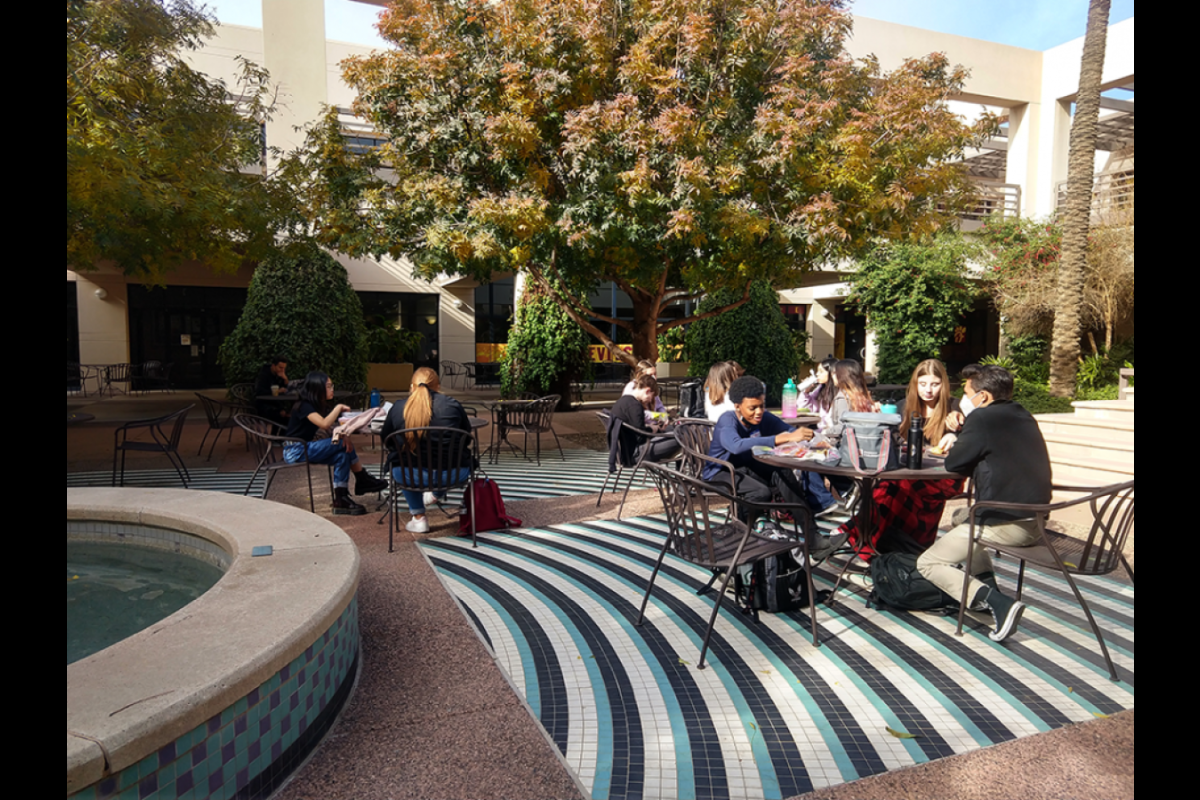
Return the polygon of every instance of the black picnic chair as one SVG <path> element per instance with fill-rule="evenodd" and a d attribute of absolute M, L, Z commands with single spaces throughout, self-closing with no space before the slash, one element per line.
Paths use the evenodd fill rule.
<path fill-rule="evenodd" d="M 114 453 L 112 479 L 112 486 L 123 486 L 127 452 L 140 452 L 161 453 L 168 458 L 186 488 L 190 481 L 190 474 L 178 451 L 184 423 L 189 412 L 194 408 L 194 404 L 173 413 L 157 418 L 129 422 L 117 428 L 114 434 Z M 150 441 L 130 437 L 142 431 L 148 431 L 151 437 Z M 118 474 L 118 454 L 120 463 Z"/>
<path fill-rule="evenodd" d="M 1044 504 L 1023 504 L 988 501 L 975 502 L 969 508 L 970 539 L 966 563 L 972 563 L 974 546 L 982 546 L 1020 561 L 1015 597 L 1019 600 L 1022 595 L 1026 561 L 1059 572 L 1064 578 L 1084 613 L 1099 644 L 1113 681 L 1120 680 L 1099 627 L 1073 576 L 1096 576 L 1110 574 L 1123 565 L 1132 583 L 1135 573 L 1122 553 L 1134 524 L 1135 480 L 1099 487 L 1053 486 L 1055 493 L 1079 495 L 1072 499 Z M 985 527 L 975 525 L 980 511 L 1003 510 L 1033 517 L 1038 525 L 1039 541 L 1029 546 L 1005 545 L 981 538 L 987 532 Z M 1046 529 L 1046 521 L 1050 513 L 1086 504 L 1093 516 L 1087 534 L 1078 538 Z M 956 635 L 961 636 L 967 601 L 968 581 L 964 581 Z"/>
<path fill-rule="evenodd" d="M 676 470 L 658 463 L 648 462 L 642 467 L 650 474 L 659 490 L 668 521 L 668 532 L 648 582 L 636 624 L 642 625 L 657 576 L 668 553 L 711 571 L 710 580 L 696 593 L 702 595 L 711 589 L 719 576 L 723 575 L 702 641 L 698 669 L 703 669 L 713 629 L 730 581 L 740 567 L 799 548 L 804 552 L 801 561 L 805 568 L 813 645 L 819 646 L 816 606 L 817 598 L 812 578 L 808 539 L 802 532 L 817 530 L 811 512 L 805 504 L 771 503 L 754 503 L 724 492 L 719 486 L 704 484 Z M 752 509 L 763 512 L 786 511 L 791 517 L 796 539 L 773 539 L 756 533 L 734 513 L 736 504 L 743 504 Z M 743 610 L 758 621 L 758 612 L 749 606 Z"/>
<path fill-rule="evenodd" d="M 389 552 L 394 552 L 394 534 L 398 525 L 400 509 L 404 491 L 441 494 L 455 488 L 464 487 L 463 507 L 470 518 L 471 535 L 473 547 L 477 547 L 475 515 L 473 509 L 476 462 L 473 432 L 449 427 L 427 426 L 402 429 L 391 433 L 384 442 L 384 451 L 392 455 L 387 466 L 387 476 L 389 483 Z M 418 439 L 414 450 L 407 449 L 407 438 L 410 433 Z M 457 475 L 466 469 L 466 477 L 461 479 Z"/>
<path fill-rule="evenodd" d="M 311 473 L 311 463 L 308 456 L 307 443 L 300 438 L 283 436 L 284 427 L 278 423 L 255 415 L 241 413 L 233 415 L 235 423 L 245 431 L 252 450 L 258 458 L 256 468 L 242 494 L 248 495 L 259 473 L 266 471 L 266 484 L 261 498 L 266 500 L 275 475 L 279 470 L 304 467 L 307 477 L 311 512 L 315 514 L 315 503 Z M 287 462 L 283 455 L 283 448 L 289 444 L 301 444 L 304 458 L 295 462 Z M 331 499 L 334 494 L 332 465 L 318 465 L 326 467 Z"/>

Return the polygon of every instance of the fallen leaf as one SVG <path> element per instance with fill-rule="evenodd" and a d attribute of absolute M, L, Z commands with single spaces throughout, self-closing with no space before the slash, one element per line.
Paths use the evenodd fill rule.
<path fill-rule="evenodd" d="M 913 739 L 918 738 L 916 735 L 908 733 L 896 731 L 890 727 L 886 727 L 887 732 L 895 738 L 904 739 Z"/>
<path fill-rule="evenodd" d="M 1098 718 L 1109 718 L 1109 715 L 1103 713 L 1097 712 L 1093 712 L 1093 715 Z"/>

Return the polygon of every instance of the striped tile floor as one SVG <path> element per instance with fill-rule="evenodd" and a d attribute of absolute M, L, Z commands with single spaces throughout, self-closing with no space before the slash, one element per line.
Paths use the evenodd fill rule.
<path fill-rule="evenodd" d="M 677 558 L 665 562 L 643 627 L 632 624 L 666 527 L 660 516 L 482 535 L 477 551 L 466 540 L 440 539 L 420 546 L 586 791 L 594 798 L 781 798 L 1028 735 L 1133 707 L 1133 589 L 1113 579 L 1091 579 L 1085 589 L 1105 631 L 1123 682 L 1110 682 L 1095 640 L 1060 577 L 1027 573 L 1026 597 L 1030 605 L 1018 633 L 1001 645 L 990 641 L 981 623 L 954 637 L 954 618 L 873 611 L 847 590 L 834 607 L 817 607 L 822 646 L 813 648 L 807 613 L 762 614 L 760 625 L 728 606 L 717 623 L 706 670 L 694 668 L 712 599 L 694 594 L 708 575 Z M 1011 586 L 1016 577 L 1012 562 L 997 562 L 1002 582 Z M 818 586 L 831 588 L 833 575 L 818 571 Z"/>

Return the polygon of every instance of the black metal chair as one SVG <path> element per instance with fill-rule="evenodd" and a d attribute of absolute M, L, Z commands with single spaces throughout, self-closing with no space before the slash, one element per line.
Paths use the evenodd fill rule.
<path fill-rule="evenodd" d="M 107 391 L 111 397 L 118 391 L 124 394 L 132 392 L 135 368 L 133 364 L 125 363 L 121 364 L 114 364 L 103 367 L 101 393 Z M 126 384 L 129 389 L 119 389 L 116 384 Z"/>
<path fill-rule="evenodd" d="M 649 447 L 640 447 L 661 434 L 654 434 L 634 427 L 623 421 L 613 419 L 608 411 L 599 411 L 597 416 L 605 426 L 610 444 L 610 449 L 614 446 L 618 449 L 616 461 L 617 469 L 615 473 L 610 472 L 606 477 L 597 501 L 597 509 L 600 505 L 610 477 L 614 479 L 611 493 L 615 494 L 619 487 L 622 474 L 629 469 L 629 475 L 618 511 L 617 519 L 620 519 L 630 490 L 638 471 L 642 468 L 646 458 L 651 451 Z M 623 430 L 633 434 L 642 453 L 635 458 L 633 453 L 626 453 L 619 433 Z M 625 466 L 629 461 L 633 461 L 633 467 Z M 615 445 L 612 437 L 618 437 Z"/>
<path fill-rule="evenodd" d="M 1072 575 L 1092 576 L 1107 575 L 1123 565 L 1132 583 L 1135 574 L 1122 553 L 1134 522 L 1135 480 L 1125 482 L 1102 487 L 1053 486 L 1055 492 L 1083 495 L 1067 501 L 1045 504 L 1022 504 L 998 502 L 975 502 L 969 508 L 971 536 L 966 563 L 970 564 L 976 544 L 1017 559 L 1020 563 L 1016 593 L 1017 600 L 1021 598 L 1026 561 L 1049 569 L 1057 569 L 1063 576 L 1081 607 L 1098 641 L 1113 681 L 1120 680 L 1098 625 Z M 1040 542 L 1024 547 L 1005 545 L 980 539 L 986 529 L 975 526 L 978 513 L 987 510 L 1002 510 L 1026 513 L 1036 519 Z M 1087 535 L 1082 539 L 1047 530 L 1045 524 L 1050 513 L 1085 504 L 1090 508 L 1092 519 Z M 961 636 L 967 601 L 968 581 L 964 581 L 956 635 Z"/>
<path fill-rule="evenodd" d="M 448 360 L 444 360 L 440 362 L 441 370 L 441 379 L 449 384 L 451 388 L 462 388 L 455 385 L 459 379 L 469 379 L 473 380 L 473 372 L 467 365 L 457 362 Z"/>
<path fill-rule="evenodd" d="M 216 432 L 206 461 L 210 461 L 216 443 L 222 431 L 228 430 L 230 443 L 232 439 L 232 432 L 239 427 L 234 419 L 234 415 L 250 411 L 239 405 L 222 402 L 208 397 L 199 393 L 194 393 L 201 401 L 209 427 L 205 433 L 197 452 L 198 457 L 203 450 L 203 446 L 210 434 Z"/>
<path fill-rule="evenodd" d="M 473 501 L 473 486 L 475 478 L 474 438 L 472 432 L 455 428 L 430 426 L 398 430 L 389 435 L 384 443 L 384 451 L 395 456 L 387 464 L 387 475 L 389 483 L 389 552 L 394 552 L 394 538 L 404 491 L 441 494 L 455 488 L 464 487 L 464 506 L 470 518 L 472 543 L 477 547 Z M 416 436 L 418 441 L 414 450 L 407 449 L 407 437 L 410 433 Z M 459 479 L 458 474 L 466 469 L 466 478 Z"/>
<path fill-rule="evenodd" d="M 247 409 L 253 409 L 256 405 L 255 385 L 252 383 L 238 383 L 229 388 L 229 395 L 233 402 Z"/>
<path fill-rule="evenodd" d="M 154 419 L 129 422 L 117 428 L 114 434 L 114 452 L 112 486 L 123 486 L 126 456 L 126 452 L 143 452 L 160 453 L 167 456 L 186 488 L 190 481 L 190 474 L 178 451 L 183 425 L 190 410 L 194 408 L 194 404 L 176 412 Z M 130 439 L 130 434 L 143 430 L 149 431 L 152 441 Z M 118 479 L 118 453 L 120 457 L 119 482 Z"/>
<path fill-rule="evenodd" d="M 302 439 L 278 435 L 284 427 L 269 420 L 248 414 L 235 414 L 234 422 L 245 431 L 253 451 L 258 458 L 257 465 L 243 494 L 248 495 L 253 484 L 260 472 L 266 471 L 266 483 L 263 493 L 263 500 L 267 498 L 272 482 L 278 470 L 305 467 L 308 483 L 311 513 L 315 513 L 315 503 L 311 473 L 311 463 L 308 458 L 307 445 Z M 294 443 L 304 445 L 304 458 L 291 464 L 284 459 L 282 451 L 284 446 Z M 333 495 L 333 465 L 317 465 L 326 467 L 331 499 Z"/>
<path fill-rule="evenodd" d="M 150 391 L 174 391 L 169 379 L 173 368 L 173 363 L 168 363 L 152 360 L 139 365 L 134 380 L 140 392 L 144 394 Z"/>
<path fill-rule="evenodd" d="M 810 510 L 803 504 L 768 503 L 749 503 L 710 485 L 703 484 L 674 469 L 655 463 L 646 463 L 645 468 L 657 485 L 668 519 L 668 533 L 648 582 L 636 625 L 642 625 L 657 575 L 668 552 L 713 572 L 710 580 L 697 594 L 704 594 L 711 588 L 720 574 L 724 574 L 703 638 L 698 667 L 703 668 L 713 629 L 730 580 L 741 566 L 799 548 L 804 552 L 801 561 L 805 566 L 813 644 L 819 646 L 816 612 L 816 594 L 811 572 L 808 539 L 800 531 L 815 531 L 815 523 Z M 772 539 L 755 533 L 732 513 L 735 503 L 742 503 L 761 511 L 785 510 L 793 517 L 793 533 L 799 541 L 788 539 Z M 724 507 L 716 510 L 710 494 L 715 492 Z M 746 612 L 752 614 L 757 622 L 757 613 L 747 607 Z"/>
<path fill-rule="evenodd" d="M 561 398 L 559 395 L 547 395 L 530 401 L 513 409 L 508 416 L 507 425 L 509 432 L 519 430 L 524 434 L 524 450 L 526 459 L 528 459 L 528 438 L 532 433 L 536 438 L 536 462 L 540 467 L 540 440 L 542 433 L 550 432 L 554 437 L 562 458 L 565 462 L 565 455 L 553 426 L 553 418 L 555 410 Z"/>

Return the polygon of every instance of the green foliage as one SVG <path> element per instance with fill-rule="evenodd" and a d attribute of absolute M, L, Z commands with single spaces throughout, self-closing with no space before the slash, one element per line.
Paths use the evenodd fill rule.
<path fill-rule="evenodd" d="M 886 383 L 906 383 L 917 364 L 924 359 L 939 357 L 941 347 L 949 342 L 955 327 L 973 304 L 978 293 L 966 273 L 966 257 L 969 248 L 957 234 L 946 234 L 926 243 L 914 244 L 881 242 L 859 263 L 857 271 L 850 276 L 851 291 L 847 302 L 857 305 L 876 334 L 880 381 Z"/>
<path fill-rule="evenodd" d="M 204 7 L 187 0 L 67 0 L 67 265 L 73 269 L 94 269 L 98 261 L 110 260 L 127 273 L 152 282 L 183 261 L 200 260 L 216 271 L 233 272 L 248 260 L 264 257 L 274 245 L 275 233 L 291 218 L 291 197 L 263 174 L 260 123 L 269 115 L 270 89 L 266 72 L 242 60 L 239 85 L 231 89 L 191 68 L 187 58 L 213 30 Z"/>
<path fill-rule="evenodd" d="M 501 385 L 504 396 L 514 396 L 523 392 L 532 392 L 540 395 L 559 394 L 569 403 L 569 383 L 589 369 L 588 336 L 551 298 L 538 291 L 527 291 L 517 314 L 517 323 L 511 330 L 501 369 Z"/>
<path fill-rule="evenodd" d="M 259 265 L 253 276 L 241 318 L 234 330 L 221 346 L 220 361 L 227 385 L 253 380 L 261 366 L 277 354 L 287 358 L 293 379 L 312 371 L 324 371 L 337 383 L 360 382 L 366 379 L 367 342 L 361 302 L 350 285 L 345 269 L 327 253 L 314 245 L 301 242 L 286 245 Z"/>
<path fill-rule="evenodd" d="M 634 315 L 614 323 L 628 331 L 637 358 L 653 358 L 663 307 L 758 280 L 793 286 L 815 264 L 859 252 L 873 237 L 917 238 L 949 223 L 970 185 L 960 160 L 965 147 L 994 128 L 993 117 L 968 127 L 945 102 L 962 88 L 967 74 L 939 53 L 911 59 L 886 73 L 875 58 L 853 59 L 844 48 L 853 24 L 842 0 L 667 0 L 634 3 L 587 0 L 463 0 L 393 4 L 381 19 L 380 32 L 394 47 L 345 62 L 345 79 L 358 93 L 354 109 L 390 142 L 361 160 L 345 148 L 335 116 L 325 118 L 291 166 L 308 184 L 300 192 L 319 240 L 345 253 L 407 254 L 421 275 L 458 274 L 485 280 L 498 271 L 524 271 L 556 283 L 557 300 L 603 342 L 607 326 L 588 323 L 587 293 L 610 279 L 632 298 Z M 386 162 L 387 178 L 374 171 Z"/>
<path fill-rule="evenodd" d="M 990 355 L 980 359 L 979 364 L 986 366 L 998 366 L 1014 374 L 1018 371 L 1018 364 L 1011 358 L 995 356 Z"/>
<path fill-rule="evenodd" d="M 1073 410 L 1071 405 L 1072 399 L 1052 396 L 1049 391 L 1048 385 L 1044 382 L 1036 383 L 1016 377 L 1014 381 L 1014 400 L 1021 405 L 1032 414 L 1061 413 L 1069 413 Z"/>
<path fill-rule="evenodd" d="M 410 361 L 418 351 L 425 337 L 422 333 L 394 327 L 394 324 L 381 323 L 368 326 L 366 338 L 369 363 L 404 363 Z"/>
<path fill-rule="evenodd" d="M 681 363 L 689 360 L 686 332 L 684 326 L 678 326 L 668 330 L 658 337 L 658 363 Z"/>
<path fill-rule="evenodd" d="M 766 382 L 769 402 L 778 402 L 787 379 L 797 377 L 802 355 L 795 346 L 793 335 L 781 310 L 776 292 L 765 281 L 752 284 L 749 301 L 736 309 L 692 323 L 687 330 L 687 348 L 690 359 L 689 375 L 703 378 L 714 363 L 730 360 L 738 361 L 748 373 Z M 698 311 L 702 313 L 728 305 L 740 298 L 741 293 L 726 291 L 707 297 L 701 302 Z"/>

